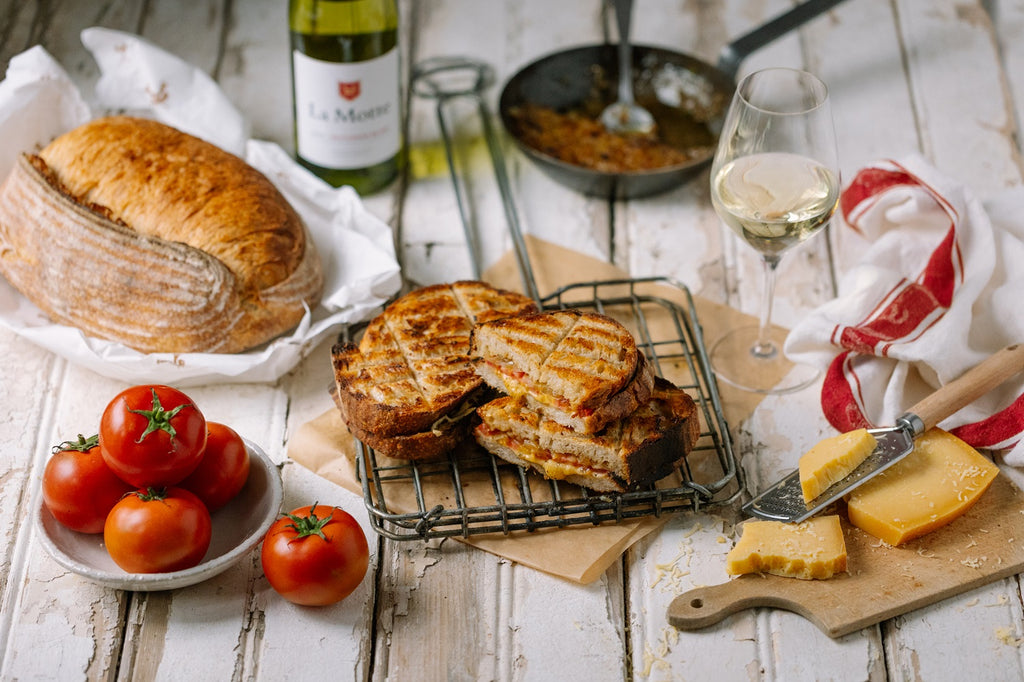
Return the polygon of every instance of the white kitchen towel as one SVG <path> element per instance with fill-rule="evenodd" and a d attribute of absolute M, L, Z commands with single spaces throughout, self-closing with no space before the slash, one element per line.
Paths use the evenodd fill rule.
<path fill-rule="evenodd" d="M 1009 189 L 983 204 L 968 188 L 941 173 L 918 156 L 895 161 L 883 161 L 860 170 L 842 193 L 836 229 L 854 230 L 858 236 L 843 235 L 844 248 L 864 247 L 864 254 L 840 281 L 838 297 L 817 309 L 793 329 L 784 348 L 789 359 L 819 366 L 825 373 L 821 396 L 824 415 L 838 431 L 891 425 L 897 417 L 922 398 L 1008 344 L 1024 341 L 1024 188 Z M 1024 466 L 1024 375 L 1019 375 L 939 424 L 976 448 L 999 451 L 1007 465 Z"/>

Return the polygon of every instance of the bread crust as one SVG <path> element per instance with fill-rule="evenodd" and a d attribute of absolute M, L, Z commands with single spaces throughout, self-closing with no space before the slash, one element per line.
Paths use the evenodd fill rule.
<path fill-rule="evenodd" d="M 125 117 L 111 117 L 90 122 L 56 139 L 37 156 L 22 155 L 0 189 L 0 274 L 56 322 L 76 327 L 90 335 L 118 342 L 143 352 L 237 352 L 257 346 L 294 327 L 308 309 L 317 305 L 324 285 L 320 259 L 298 215 L 268 180 L 245 162 L 212 145 L 157 122 Z"/>
<path fill-rule="evenodd" d="M 446 423 L 436 429 L 430 429 L 405 435 L 383 436 L 359 428 L 351 424 L 346 411 L 346 405 L 340 400 L 337 390 L 332 390 L 331 394 L 346 426 L 353 436 L 377 452 L 390 457 L 410 461 L 423 461 L 437 459 L 453 449 L 466 439 L 476 421 L 469 419 Z"/>
<path fill-rule="evenodd" d="M 456 357 L 439 360 L 438 367 L 446 365 L 450 368 L 438 380 L 447 381 L 452 390 L 428 400 L 415 389 L 415 378 L 403 362 L 398 361 L 374 368 L 366 365 L 365 357 L 354 344 L 334 345 L 332 352 L 336 383 L 339 390 L 339 400 L 344 406 L 350 424 L 363 431 L 376 434 L 383 437 L 407 434 L 430 429 L 435 422 L 456 409 L 482 388 L 482 381 L 477 377 L 468 361 Z M 389 374 L 393 382 L 409 385 L 408 393 L 417 396 L 410 400 L 397 395 L 398 402 L 387 402 L 388 395 L 380 393 L 373 394 L 363 388 L 358 380 L 369 376 L 372 371 L 378 378 Z"/>
<path fill-rule="evenodd" d="M 468 433 L 469 428 L 456 428 L 437 433 L 427 431 L 406 435 L 383 437 L 349 426 L 352 435 L 377 452 L 392 458 L 410 461 L 425 461 L 438 459 L 455 448 L 460 443 L 464 441 Z"/>

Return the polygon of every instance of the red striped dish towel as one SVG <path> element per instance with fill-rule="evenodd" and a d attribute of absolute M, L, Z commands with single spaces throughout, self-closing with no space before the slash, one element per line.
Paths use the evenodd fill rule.
<path fill-rule="evenodd" d="M 853 229 L 857 235 L 843 235 L 842 248 L 864 248 L 863 255 L 841 281 L 837 298 L 820 307 L 792 330 L 784 349 L 791 360 L 818 365 L 825 373 L 820 401 L 827 420 L 839 431 L 892 424 L 896 417 L 928 394 L 1009 343 L 1024 341 L 1024 187 L 1008 190 L 984 204 L 971 191 L 916 156 L 899 161 L 886 161 L 861 169 L 842 193 L 836 229 Z M 976 448 L 1002 451 L 1006 463 L 1024 467 L 1024 377 L 1020 375 L 939 424 Z"/>

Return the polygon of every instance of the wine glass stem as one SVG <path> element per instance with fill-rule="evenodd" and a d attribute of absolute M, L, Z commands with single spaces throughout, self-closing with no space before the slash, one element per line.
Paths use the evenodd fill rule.
<path fill-rule="evenodd" d="M 774 298 L 774 292 L 776 276 L 776 269 L 780 260 L 778 256 L 762 256 L 763 288 L 762 286 L 763 295 L 759 319 L 758 340 L 750 351 L 753 355 L 761 359 L 768 359 L 773 357 L 778 353 L 778 349 L 771 339 L 770 330 Z"/>

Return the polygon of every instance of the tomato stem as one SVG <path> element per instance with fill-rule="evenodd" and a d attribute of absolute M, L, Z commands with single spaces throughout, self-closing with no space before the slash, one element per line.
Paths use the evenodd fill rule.
<path fill-rule="evenodd" d="M 138 490 L 133 492 L 142 502 L 159 501 L 166 499 L 168 493 L 166 488 L 157 489 L 152 487 L 148 487 L 144 490 Z"/>
<path fill-rule="evenodd" d="M 317 517 L 315 510 L 318 503 L 315 502 L 312 506 L 308 516 L 300 516 L 288 513 L 281 514 L 289 519 L 293 522 L 289 525 L 296 533 L 296 540 L 312 535 L 316 535 L 328 542 L 328 538 L 324 535 L 322 528 L 333 518 L 333 511 L 325 518 L 321 519 Z"/>
<path fill-rule="evenodd" d="M 71 450 L 85 452 L 93 448 L 98 446 L 98 434 L 85 438 L 82 434 L 78 434 L 78 441 L 65 441 L 53 447 L 52 452 L 54 453 Z"/>
<path fill-rule="evenodd" d="M 163 408 L 155 389 L 151 388 L 153 406 L 151 410 L 140 410 L 128 408 L 130 412 L 146 417 L 148 421 L 147 427 L 135 442 L 140 443 L 150 434 L 159 430 L 165 431 L 172 439 L 176 437 L 176 430 L 170 422 L 184 407 L 194 407 L 191 403 L 182 404 L 168 411 Z"/>

